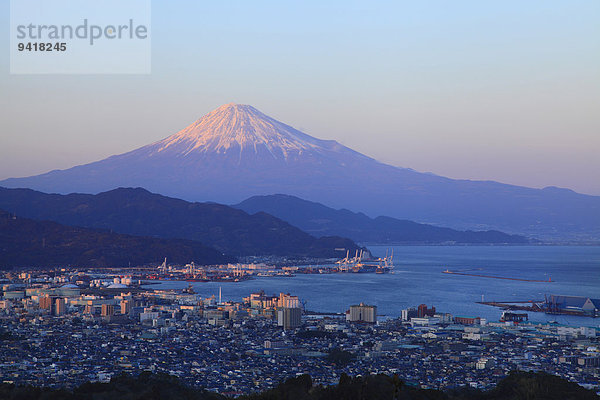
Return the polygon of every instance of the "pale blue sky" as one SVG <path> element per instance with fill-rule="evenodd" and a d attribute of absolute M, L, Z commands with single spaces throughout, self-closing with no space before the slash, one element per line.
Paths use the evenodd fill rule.
<path fill-rule="evenodd" d="M 489 179 L 535 187 L 552 185 L 571 188 L 580 192 L 600 195 L 600 1 L 434 1 L 378 2 L 186 1 L 153 1 L 152 16 L 152 74 L 146 75 L 9 75 L 8 42 L 8 1 L 1 4 L 0 71 L 0 178 L 29 175 L 89 162 L 138 147 L 172 134 L 225 102 L 249 103 L 273 117 L 322 139 L 333 139 L 384 162 L 456 178 Z"/>

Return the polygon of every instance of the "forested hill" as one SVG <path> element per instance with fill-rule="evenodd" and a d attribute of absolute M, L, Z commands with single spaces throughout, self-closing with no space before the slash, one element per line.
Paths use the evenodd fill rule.
<path fill-rule="evenodd" d="M 0 270 L 16 267 L 52 267 L 61 266 L 118 267 L 156 263 L 167 257 L 171 262 L 185 264 L 193 261 L 199 265 L 220 264 L 235 261 L 234 257 L 228 256 L 213 248 L 191 240 L 154 238 L 119 234 L 103 230 L 66 226 L 50 221 L 37 221 L 25 218 L 0 210 Z"/>

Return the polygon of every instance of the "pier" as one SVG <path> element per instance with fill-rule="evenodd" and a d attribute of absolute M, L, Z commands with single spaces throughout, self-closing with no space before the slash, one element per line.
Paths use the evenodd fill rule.
<path fill-rule="evenodd" d="M 505 302 L 493 301 L 485 302 L 484 301 L 475 303 L 485 305 L 497 307 L 506 310 L 516 310 L 534 312 L 544 312 L 544 309 L 540 305 L 544 303 L 544 301 L 515 301 Z"/>
<path fill-rule="evenodd" d="M 478 274 L 463 272 L 456 271 L 452 271 L 447 269 L 447 270 L 441 272 L 443 273 L 456 275 L 467 276 L 479 277 L 495 279 L 510 280 L 516 281 L 544 283 L 553 282 L 550 277 L 548 280 L 541 280 L 529 279 L 509 277 L 505 277 L 490 275 Z"/>

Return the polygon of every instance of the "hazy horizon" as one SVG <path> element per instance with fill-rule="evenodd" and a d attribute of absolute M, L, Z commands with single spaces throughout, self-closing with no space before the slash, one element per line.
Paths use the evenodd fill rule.
<path fill-rule="evenodd" d="M 530 187 L 556 186 L 600 196 L 600 181 L 594 178 L 600 170 L 600 120 L 597 115 L 600 108 L 600 3 L 589 1 L 570 3 L 538 1 L 529 3 L 509 2 L 488 5 L 474 2 L 413 4 L 311 3 L 296 5 L 275 3 L 241 4 L 152 3 L 152 73 L 148 75 L 9 75 L 8 38 L 0 38 L 2 75 L 0 123 L 1 139 L 0 179 L 29 176 L 91 162 L 138 148 L 171 135 L 224 103 L 250 104 L 272 117 L 319 139 L 331 139 L 385 163 L 457 179 L 491 180 Z M 3 22 L 8 25 L 8 2 L 1 6 Z"/>

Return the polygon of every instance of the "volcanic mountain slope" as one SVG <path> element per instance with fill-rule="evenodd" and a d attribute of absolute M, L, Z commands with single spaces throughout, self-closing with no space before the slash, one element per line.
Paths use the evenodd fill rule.
<path fill-rule="evenodd" d="M 534 189 L 486 181 L 455 180 L 384 164 L 335 142 L 316 139 L 276 120 L 247 105 L 227 104 L 211 112 L 181 131 L 162 140 L 126 153 L 88 164 L 26 178 L 13 178 L 0 182 L 5 187 L 26 187 L 44 191 L 65 193 L 74 192 L 96 193 L 118 187 L 144 187 L 154 192 L 194 201 L 214 201 L 227 204 L 237 203 L 251 196 L 283 193 L 341 208 L 362 211 L 372 216 L 382 215 L 462 229 L 495 229 L 545 238 L 600 239 L 600 197 L 584 195 L 558 188 Z"/>
<path fill-rule="evenodd" d="M 317 237 L 337 235 L 350 238 L 360 243 L 393 244 L 435 244 L 446 243 L 469 244 L 528 244 L 536 241 L 518 235 L 510 235 L 497 231 L 461 231 L 382 216 L 373 219 L 362 213 L 355 213 L 345 209 L 336 210 L 322 204 L 308 201 L 293 196 L 281 195 L 255 196 L 233 206 L 249 213 L 265 212 L 275 216 Z"/>
<path fill-rule="evenodd" d="M 355 251 L 360 248 L 351 240 L 338 237 L 322 237 L 318 239 L 283 221 L 266 213 L 248 214 L 241 210 L 214 203 L 192 203 L 151 193 L 144 189 L 121 188 L 95 195 L 83 194 L 60 195 L 43 193 L 27 189 L 12 189 L 0 188 L 0 207 L 20 216 L 41 220 L 51 220 L 65 225 L 104 229 L 125 234 L 166 238 L 179 238 L 199 241 L 230 255 L 238 256 L 271 255 L 299 257 L 342 257 L 347 250 Z"/>
<path fill-rule="evenodd" d="M 91 267 L 121 267 L 129 265 L 139 265 L 159 262 L 166 256 L 171 262 L 184 264 L 192 261 L 200 265 L 220 264 L 236 261 L 233 257 L 227 256 L 216 250 L 195 241 L 176 239 L 165 239 L 133 236 L 92 229 L 66 226 L 50 221 L 37 221 L 25 218 L 0 210 L 0 269 L 19 267 L 64 267 L 68 266 Z"/>

